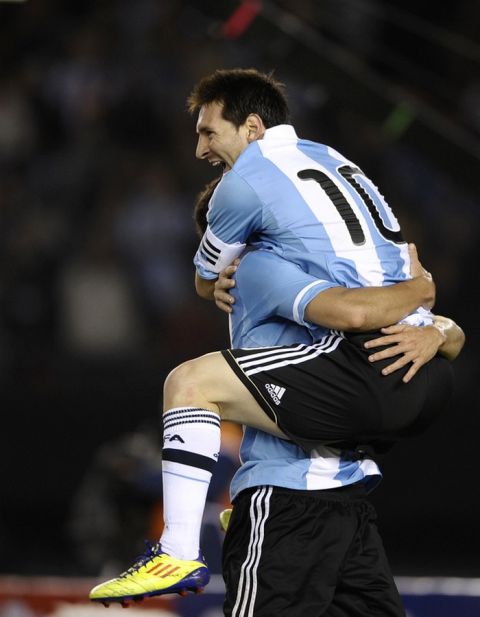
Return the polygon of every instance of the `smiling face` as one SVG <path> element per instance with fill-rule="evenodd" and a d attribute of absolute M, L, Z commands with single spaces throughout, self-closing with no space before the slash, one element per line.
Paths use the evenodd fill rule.
<path fill-rule="evenodd" d="M 249 143 L 262 136 L 265 130 L 262 122 L 258 116 L 251 114 L 243 124 L 237 128 L 233 123 L 223 118 L 222 113 L 223 104 L 217 102 L 213 102 L 202 106 L 199 113 L 197 125 L 198 141 L 196 151 L 196 157 L 200 159 L 207 159 L 213 166 L 222 166 L 227 170 L 231 168 L 237 159 Z"/>

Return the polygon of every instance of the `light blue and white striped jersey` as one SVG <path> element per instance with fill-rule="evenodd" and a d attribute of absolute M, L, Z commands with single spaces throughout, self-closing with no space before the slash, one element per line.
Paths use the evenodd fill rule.
<path fill-rule="evenodd" d="M 267 248 L 283 258 L 296 264 L 307 273 L 320 280 L 328 280 L 344 287 L 385 286 L 410 278 L 410 263 L 407 244 L 403 241 L 398 222 L 378 189 L 356 165 L 328 146 L 298 138 L 292 126 L 280 125 L 267 130 L 263 139 L 253 142 L 243 151 L 230 171 L 226 173 L 216 188 L 209 205 L 208 226 L 194 259 L 197 271 L 202 278 L 213 279 L 242 252 L 247 244 L 256 248 Z M 431 323 L 430 314 L 420 309 L 406 319 L 417 326 Z"/>
<path fill-rule="evenodd" d="M 232 346 L 245 348 L 284 345 L 299 343 L 310 344 L 328 332 L 324 329 L 304 322 L 304 309 L 317 293 L 335 285 L 331 282 L 318 280 L 302 271 L 298 266 L 279 257 L 271 251 L 256 250 L 247 253 L 242 259 L 236 274 L 237 285 L 232 291 L 236 299 L 230 319 Z M 264 485 L 272 485 L 292 489 L 309 490 L 330 489 L 360 481 L 366 482 L 367 490 L 372 490 L 381 479 L 380 469 L 372 460 L 352 461 L 342 458 L 338 449 L 324 446 L 318 448 L 308 455 L 305 451 L 291 442 L 277 438 L 246 426 L 240 451 L 242 465 L 233 478 L 231 485 L 231 499 L 244 489 Z"/>

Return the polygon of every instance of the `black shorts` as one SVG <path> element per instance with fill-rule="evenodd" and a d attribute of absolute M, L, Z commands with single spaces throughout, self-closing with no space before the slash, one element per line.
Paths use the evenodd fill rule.
<path fill-rule="evenodd" d="M 285 434 L 308 451 L 320 444 L 336 444 L 340 447 L 355 447 L 355 444 L 372 443 L 382 440 L 390 441 L 420 432 L 429 426 L 446 407 L 453 389 L 453 376 L 450 362 L 438 356 L 423 366 L 409 383 L 403 383 L 402 378 L 408 366 L 385 377 L 380 370 L 395 360 L 393 359 L 372 363 L 367 358 L 373 351 L 364 349 L 363 344 L 368 338 L 376 338 L 379 333 L 365 335 L 347 335 L 348 339 L 333 333 L 314 345 L 293 345 L 282 347 L 254 349 L 234 349 L 221 352 L 226 360 L 263 409 Z"/>
<path fill-rule="evenodd" d="M 235 500 L 232 514 L 223 547 L 223 574 L 226 586 L 224 613 L 227 617 L 371 617 L 405 617 L 405 613 L 394 581 L 376 525 L 376 511 L 366 498 L 364 486 L 354 485 L 333 490 L 303 491 L 264 486 L 243 491 Z"/>

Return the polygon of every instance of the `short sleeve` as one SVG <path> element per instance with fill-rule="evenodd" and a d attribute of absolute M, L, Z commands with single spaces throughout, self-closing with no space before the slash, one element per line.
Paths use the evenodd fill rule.
<path fill-rule="evenodd" d="M 297 265 L 287 261 L 273 253 L 266 251 L 259 250 L 249 252 L 242 260 L 237 272 L 237 279 L 238 293 L 243 298 L 246 305 L 254 307 L 257 319 L 268 319 L 275 316 L 279 316 L 307 327 L 317 326 L 304 321 L 304 312 L 307 305 L 317 294 L 329 288 L 337 286 L 332 282 L 318 279 L 306 273 Z"/>
<path fill-rule="evenodd" d="M 213 278 L 243 252 L 251 234 L 261 230 L 262 226 L 263 210 L 261 202 L 256 192 L 232 169 L 226 174 L 215 190 L 211 199 L 207 218 L 208 222 L 208 227 L 201 241 L 194 259 L 198 274 L 203 278 Z"/>

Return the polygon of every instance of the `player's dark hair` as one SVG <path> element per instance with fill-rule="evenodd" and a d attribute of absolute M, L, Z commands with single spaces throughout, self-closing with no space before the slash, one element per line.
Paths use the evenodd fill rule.
<path fill-rule="evenodd" d="M 214 191 L 214 190 L 221 179 L 221 176 L 208 183 L 198 194 L 195 201 L 193 216 L 197 235 L 201 238 L 205 232 L 207 227 L 207 215 L 209 202 Z"/>
<path fill-rule="evenodd" d="M 254 69 L 234 69 L 226 70 L 220 69 L 198 81 L 187 100 L 187 107 L 190 113 L 198 112 L 202 106 L 214 102 L 223 103 L 222 115 L 224 119 L 234 124 L 237 128 L 243 124 L 251 113 L 257 114 L 262 120 L 266 128 L 290 122 L 290 116 L 283 84 L 275 80 L 271 74 L 262 73 Z"/>

